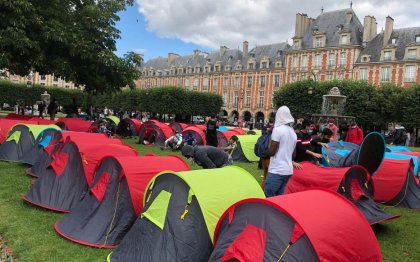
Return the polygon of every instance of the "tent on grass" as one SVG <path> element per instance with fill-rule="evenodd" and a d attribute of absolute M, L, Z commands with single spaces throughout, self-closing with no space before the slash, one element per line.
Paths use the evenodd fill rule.
<path fill-rule="evenodd" d="M 4 119 L 15 120 L 20 120 L 27 121 L 34 117 L 33 116 L 21 115 L 13 113 L 10 113 L 4 117 Z"/>
<path fill-rule="evenodd" d="M 187 126 L 182 132 L 182 136 L 184 136 L 190 133 L 191 133 L 194 138 L 196 142 L 196 145 L 206 145 L 206 135 L 202 129 L 198 128 L 195 126 Z"/>
<path fill-rule="evenodd" d="M 42 146 L 38 146 L 42 141 L 50 139 L 53 134 L 59 130 L 59 127 L 55 125 L 40 125 L 22 124 L 18 124 L 10 129 L 6 141 L 0 145 L 0 160 L 12 161 L 31 164 L 35 163 L 40 156 L 42 152 Z"/>
<path fill-rule="evenodd" d="M 137 119 L 133 118 L 125 118 L 120 121 L 116 128 L 116 134 L 123 136 L 138 136 L 139 130 L 141 126 L 141 122 Z"/>
<path fill-rule="evenodd" d="M 116 126 L 120 123 L 120 119 L 116 116 L 106 116 L 105 118 L 106 120 L 111 122 L 112 123 Z"/>
<path fill-rule="evenodd" d="M 35 177 L 42 175 L 45 170 L 49 165 L 51 161 L 62 148 L 63 144 L 67 141 L 71 140 L 77 143 L 96 144 L 117 144 L 121 145 L 124 143 L 119 139 L 112 139 L 108 138 L 105 134 L 99 133 L 71 132 L 73 131 L 59 131 L 54 134 L 48 144 L 43 145 L 43 149 L 40 156 L 36 162 L 34 163 L 32 167 L 26 170 L 26 174 Z"/>
<path fill-rule="evenodd" d="M 412 159 L 413 163 L 413 174 L 418 177 L 419 175 L 419 168 L 420 152 L 396 152 L 392 153 L 386 152 L 385 155 L 385 159 L 394 159 L 399 160 Z"/>
<path fill-rule="evenodd" d="M 375 201 L 388 205 L 416 209 L 420 209 L 420 189 L 419 178 L 414 176 L 413 169 L 414 171 L 414 165 L 412 159 L 390 159 L 386 158 L 379 169 L 373 177 L 374 193 L 374 197 Z"/>
<path fill-rule="evenodd" d="M 93 122 L 85 120 L 78 118 L 60 118 L 56 123 L 62 126 L 63 126 L 63 130 L 81 132 L 89 132 L 93 124 Z"/>
<path fill-rule="evenodd" d="M 233 151 L 232 153 L 232 157 L 234 161 L 243 162 L 257 162 L 259 161 L 259 157 L 255 155 L 254 150 L 255 145 L 259 137 L 260 136 L 252 135 L 237 135 L 238 141 L 237 140 L 237 145 Z"/>
<path fill-rule="evenodd" d="M 227 131 L 230 129 L 225 126 L 219 126 L 217 129 L 218 131 L 223 132 Z"/>
<path fill-rule="evenodd" d="M 252 175 L 240 168 L 231 166 L 219 169 L 210 169 L 187 172 L 163 172 L 154 177 L 149 184 L 143 198 L 144 210 L 118 247 L 107 259 L 111 261 L 207 261 L 213 249 L 212 241 L 216 225 L 219 218 L 228 207 L 240 200 L 252 197 L 263 199 L 264 195 L 259 185 Z"/>
<path fill-rule="evenodd" d="M 245 134 L 250 135 L 256 135 L 260 136 L 262 135 L 262 131 L 257 129 L 253 129 L 255 130 L 251 130 L 247 131 L 247 133 Z"/>
<path fill-rule="evenodd" d="M 142 124 L 142 122 L 138 119 L 134 118 L 130 118 L 130 127 L 131 131 L 134 136 L 138 136 L 140 128 Z"/>
<path fill-rule="evenodd" d="M 373 175 L 383 161 L 385 152 L 385 142 L 381 134 L 374 132 L 370 132 L 364 139 L 361 145 L 358 145 L 342 141 L 329 143 L 327 148 L 322 146 L 323 163 L 325 166 L 334 167 L 349 167 L 355 165 L 360 165 L 367 169 L 368 173 Z"/>
<path fill-rule="evenodd" d="M 147 121 L 140 127 L 139 134 L 139 144 L 154 145 L 160 146 L 164 146 L 164 144 L 165 140 L 172 136 L 173 132 L 171 128 L 167 125 L 166 124 L 155 121 Z"/>
<path fill-rule="evenodd" d="M 309 190 L 300 193 L 285 195 L 264 199 L 247 199 L 239 202 L 227 209 L 218 222 L 214 238 L 215 248 L 209 260 L 222 262 L 229 261 L 340 261 L 344 262 L 367 261 L 382 261 L 382 256 L 378 242 L 372 229 L 357 209 L 348 201 L 336 193 L 324 190 Z"/>
<path fill-rule="evenodd" d="M 229 141 L 232 136 L 236 136 L 237 134 L 237 132 L 231 131 L 226 131 L 224 132 L 217 132 L 218 143 L 218 147 L 222 147 L 222 148 L 227 146 Z"/>
<path fill-rule="evenodd" d="M 36 125 L 38 123 L 35 121 L 20 120 L 6 119 L 0 119 L 0 144 L 1 144 L 6 140 L 10 129 L 14 126 L 18 124 L 32 124 Z"/>
<path fill-rule="evenodd" d="M 400 152 L 411 152 L 411 151 L 408 147 L 402 146 L 392 146 L 388 145 L 387 147 L 386 145 L 386 152 L 391 152 L 395 153 Z"/>
<path fill-rule="evenodd" d="M 399 217 L 399 215 L 394 215 L 386 213 L 373 201 L 373 188 L 371 178 L 367 170 L 360 166 L 353 166 L 349 168 L 332 168 L 320 167 L 309 162 L 301 162 L 303 169 L 294 169 L 294 173 L 287 184 L 286 193 L 297 193 L 314 187 L 321 188 L 325 188 L 337 192 L 342 195 L 355 205 L 365 217 L 370 224 L 375 224 L 387 220 Z"/>
<path fill-rule="evenodd" d="M 124 235 L 128 232 L 143 208 L 142 200 L 148 184 L 157 173 L 167 170 L 184 171 L 189 170 L 189 166 L 180 158 L 176 156 L 142 156 L 140 157 L 107 157 L 102 160 L 97 170 L 92 184 L 88 192 L 81 201 L 79 205 L 73 209 L 71 213 L 66 216 L 55 224 L 55 228 L 58 233 L 65 238 L 78 243 L 95 247 L 106 248 L 112 248 L 119 244 Z"/>
<path fill-rule="evenodd" d="M 137 156 L 137 151 L 126 145 L 100 144 L 77 143 L 73 141 L 68 141 L 54 159 L 36 181 L 23 199 L 32 204 L 48 209 L 60 212 L 68 212 L 74 208 L 79 202 L 81 197 L 88 189 L 92 184 L 94 173 L 101 159 L 107 156 Z"/>
<path fill-rule="evenodd" d="M 51 125 L 56 124 L 56 121 L 51 120 L 49 119 L 45 119 L 37 117 L 33 117 L 28 121 L 33 121 L 38 123 L 36 124 L 43 125 Z"/>
<path fill-rule="evenodd" d="M 246 135 L 247 131 L 243 129 L 239 128 L 235 128 L 230 130 L 230 131 L 234 132 L 238 135 Z"/>
<path fill-rule="evenodd" d="M 172 128 L 173 132 L 178 131 L 178 132 L 182 132 L 186 127 L 187 129 L 188 124 L 185 123 L 173 122 L 168 125 Z"/>

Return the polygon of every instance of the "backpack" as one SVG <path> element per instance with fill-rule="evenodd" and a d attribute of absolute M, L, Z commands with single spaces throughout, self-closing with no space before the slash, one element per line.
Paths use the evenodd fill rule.
<path fill-rule="evenodd" d="M 268 132 L 259 137 L 254 147 L 254 154 L 261 158 L 269 158 L 270 156 L 269 157 L 267 150 L 268 152 L 269 145 L 271 138 L 271 133 Z"/>

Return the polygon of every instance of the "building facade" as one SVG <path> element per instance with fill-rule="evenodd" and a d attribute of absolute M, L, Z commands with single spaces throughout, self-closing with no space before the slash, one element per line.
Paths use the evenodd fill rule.
<path fill-rule="evenodd" d="M 376 18 L 367 15 L 362 25 L 352 8 L 328 12 L 323 12 L 315 19 L 309 17 L 305 14 L 297 14 L 292 47 L 287 43 L 273 44 L 255 47 L 248 52 L 248 42 L 244 41 L 242 50 L 228 48 L 223 46 L 217 52 L 207 53 L 196 50 L 192 55 L 182 56 L 171 53 L 166 57 L 155 58 L 145 62 L 141 69 L 142 77 L 135 82 L 139 88 L 150 88 L 158 86 L 180 86 L 193 90 L 219 93 L 223 98 L 224 104 L 220 116 L 231 122 L 240 117 L 246 121 L 263 122 L 274 117 L 273 93 L 287 83 L 310 78 L 315 81 L 327 81 L 337 79 L 365 80 L 372 84 L 393 83 L 408 87 L 420 81 L 420 27 L 397 29 L 393 29 L 393 19 L 387 16 L 385 30 L 378 34 Z"/>
<path fill-rule="evenodd" d="M 13 75 L 6 72 L 6 78 L 13 82 L 18 84 L 37 85 L 41 85 L 46 86 L 63 88 L 70 89 L 78 89 L 82 90 L 83 88 L 84 87 L 77 86 L 72 82 L 65 81 L 65 80 L 59 77 L 55 77 L 54 75 L 40 75 L 38 72 L 32 73 L 26 76 Z"/>

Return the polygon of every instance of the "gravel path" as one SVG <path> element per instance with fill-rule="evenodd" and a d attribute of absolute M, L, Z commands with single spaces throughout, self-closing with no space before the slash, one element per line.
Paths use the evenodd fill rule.
<path fill-rule="evenodd" d="M 16 261 L 12 256 L 12 250 L 5 245 L 5 242 L 1 236 L 0 237 L 0 262 L 11 262 Z"/>

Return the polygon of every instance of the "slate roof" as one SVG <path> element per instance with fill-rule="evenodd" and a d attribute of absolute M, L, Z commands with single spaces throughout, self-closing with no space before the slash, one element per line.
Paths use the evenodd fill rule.
<path fill-rule="evenodd" d="M 396 50 L 395 57 L 396 61 L 403 60 L 405 53 L 405 49 L 408 44 L 415 42 L 415 37 L 420 35 L 420 27 L 415 27 L 411 28 L 394 29 L 389 40 L 388 45 L 390 45 L 393 38 L 396 38 Z M 361 57 L 364 55 L 370 55 L 370 62 L 380 62 L 380 58 L 383 47 L 383 42 L 384 34 L 383 32 L 375 36 L 371 41 L 367 43 L 366 47 L 361 53 L 359 57 L 356 62 L 359 63 L 361 62 Z"/>
<path fill-rule="evenodd" d="M 349 9 L 345 9 L 334 11 L 321 13 L 312 23 L 308 30 L 304 33 L 302 41 L 302 49 L 308 49 L 313 48 L 313 33 L 315 29 L 326 34 L 326 40 L 325 47 L 334 47 L 339 46 L 339 27 L 342 26 L 343 30 L 348 30 L 352 33 L 350 35 L 351 45 L 362 45 L 363 26 L 354 12 L 352 8 L 347 8 Z M 346 15 L 347 11 L 352 12 L 352 18 L 349 24 L 346 24 Z"/>

